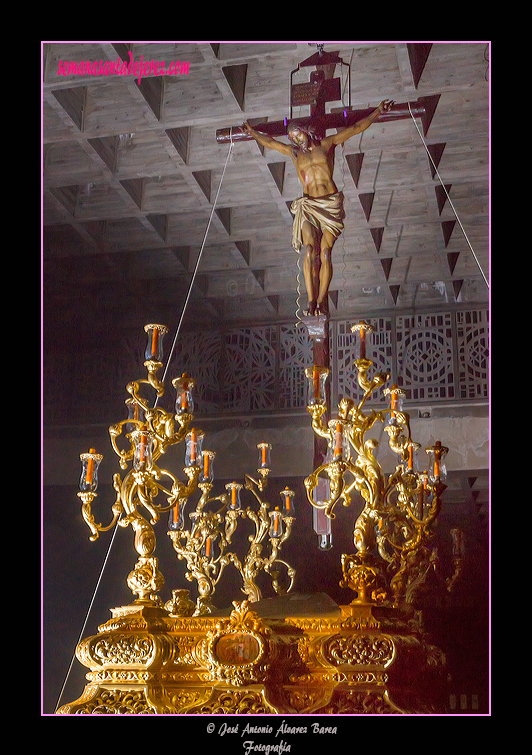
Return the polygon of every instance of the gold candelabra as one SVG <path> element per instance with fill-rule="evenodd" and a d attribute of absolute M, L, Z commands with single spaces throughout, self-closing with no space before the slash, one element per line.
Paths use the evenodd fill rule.
<path fill-rule="evenodd" d="M 420 445 L 412 440 L 409 415 L 403 411 L 404 392 L 395 385 L 383 391 L 389 400 L 389 409 L 364 411 L 367 400 L 389 380 L 390 374 L 376 371 L 371 378 L 367 375 L 374 363 L 366 355 L 366 347 L 374 328 L 363 321 L 351 328 L 356 338 L 358 383 L 364 394 L 359 402 L 346 398 L 340 400 L 337 417 L 327 422 L 324 418 L 326 411 L 325 385 L 328 375 L 328 368 L 317 366 L 306 369 L 309 389 L 307 409 L 311 415 L 314 432 L 327 440 L 328 450 L 325 460 L 305 480 L 308 498 L 314 509 L 314 527 L 320 539 L 320 547 L 325 549 L 331 546 L 331 520 L 335 518 L 334 508 L 340 500 L 344 506 L 350 506 L 352 490 L 359 492 L 365 504 L 355 523 L 353 537 L 357 552 L 353 555 L 342 554 L 342 586 L 357 592 L 353 604 L 381 603 L 387 602 L 397 606 L 403 601 L 412 602 L 416 592 L 436 563 L 436 554 L 430 545 L 436 521 L 441 509 L 441 496 L 446 487 L 442 481 L 445 475 L 443 460 L 449 450 L 438 441 L 426 451 L 430 459 L 428 470 L 416 471 L 414 460 Z M 389 447 L 399 457 L 394 473 L 386 477 L 375 455 L 379 442 L 367 435 L 376 422 L 386 423 L 384 429 L 389 437 Z M 449 591 L 455 585 L 462 568 L 462 546 L 456 546 L 458 535 L 454 533 L 453 558 L 454 574 L 445 581 Z"/>
<path fill-rule="evenodd" d="M 187 566 L 186 579 L 198 581 L 199 597 L 193 615 L 201 615 L 213 612 L 212 595 L 226 565 L 232 563 L 240 573 L 243 581 L 242 589 L 251 603 L 261 599 L 261 592 L 255 580 L 262 569 L 271 576 L 274 589 L 278 594 L 287 592 L 292 588 L 295 570 L 278 556 L 284 541 L 289 537 L 295 516 L 293 500 L 294 492 L 287 488 L 281 492 L 281 505 L 270 511 L 270 505 L 259 495 L 266 489 L 269 472 L 271 444 L 259 443 L 258 447 L 259 453 L 258 480 L 245 474 L 245 485 L 234 482 L 225 485 L 226 493 L 211 498 L 213 452 L 203 452 L 203 480 L 198 484 L 203 493 L 194 510 L 190 514 L 191 526 L 187 528 L 185 518 L 186 499 L 177 503 L 169 519 L 169 535 L 179 559 L 185 559 Z M 238 524 L 241 519 L 249 519 L 254 524 L 254 533 L 249 536 L 250 547 L 242 560 L 229 547 Z M 258 502 L 260 508 L 242 507 L 241 492 L 243 488 L 250 491 Z M 282 564 L 285 568 L 289 581 L 288 588 L 281 583 L 279 568 Z M 166 606 L 172 614 L 176 612 L 176 607 L 171 600 Z M 265 554 L 263 550 L 265 538 L 269 539 L 269 552 Z M 214 510 L 207 505 L 216 503 Z M 193 606 L 188 607 L 189 614 Z"/>
<path fill-rule="evenodd" d="M 136 597 L 133 604 L 163 607 L 158 593 L 165 582 L 155 555 L 156 539 L 153 527 L 164 513 L 169 513 L 168 531 L 178 558 L 186 561 L 188 570 L 185 576 L 189 581 L 196 580 L 199 594 L 196 605 L 189 599 L 187 590 L 172 590 L 172 599 L 163 606 L 171 615 L 203 615 L 213 611 L 212 595 L 226 565 L 232 563 L 240 573 L 243 581 L 243 591 L 251 602 L 259 600 L 262 594 L 255 580 L 261 570 L 269 574 L 276 593 L 284 593 L 292 588 L 295 570 L 278 556 L 282 545 L 290 535 L 295 516 L 293 491 L 286 489 L 280 493 L 281 504 L 270 511 L 270 504 L 261 497 L 267 486 L 270 464 L 271 444 L 259 443 L 258 480 L 246 474 L 244 486 L 234 481 L 226 485 L 226 493 L 212 498 L 214 452 L 202 449 L 204 432 L 192 426 L 194 406 L 193 394 L 194 380 L 185 373 L 171 382 L 176 390 L 175 411 L 169 412 L 156 405 L 152 407 L 147 398 L 141 395 L 141 385 L 147 385 L 154 389 L 158 400 L 164 393 L 164 384 L 156 377 L 163 364 L 163 338 L 168 329 L 164 325 L 152 324 L 144 327 L 149 339 L 144 356 L 147 378 L 128 383 L 126 390 L 130 395 L 126 401 L 129 417 L 109 427 L 111 444 L 124 471 L 131 466 L 123 480 L 117 472 L 112 479 L 117 499 L 112 507 L 113 516 L 110 524 L 103 526 L 95 521 L 92 509 L 98 485 L 98 469 L 103 457 L 93 449 L 80 455 L 82 466 L 79 497 L 82 501 L 82 516 L 90 529 L 92 541 L 115 526 L 132 527 L 135 533 L 134 545 L 139 557 L 126 582 Z M 168 448 L 180 443 L 185 443 L 184 483 L 157 463 Z M 229 550 L 236 527 L 241 519 L 249 519 L 255 526 L 255 533 L 249 536 L 250 548 L 242 559 Z M 240 494 L 242 487 L 251 492 L 259 505 L 258 511 L 241 505 Z M 190 498 L 199 488 L 201 495 L 189 517 L 191 526 L 185 524 L 185 508 Z M 287 588 L 280 576 L 283 566 L 287 573 L 289 583 Z M 125 434 L 126 448 L 119 448 L 118 439 Z M 156 500 L 161 493 L 167 501 L 159 505 Z M 269 542 L 269 551 L 265 552 L 266 538 Z"/>

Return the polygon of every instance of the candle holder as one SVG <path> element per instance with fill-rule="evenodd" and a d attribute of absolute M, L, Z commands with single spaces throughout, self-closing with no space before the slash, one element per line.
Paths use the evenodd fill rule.
<path fill-rule="evenodd" d="M 244 484 L 233 482 L 225 484 L 225 493 L 210 498 L 214 478 L 198 482 L 202 494 L 194 509 L 189 515 L 190 525 L 186 525 L 184 513 L 185 502 L 170 516 L 168 533 L 179 560 L 185 560 L 187 565 L 186 579 L 197 583 L 199 595 L 194 612 L 195 616 L 210 614 L 214 610 L 213 595 L 226 566 L 232 564 L 240 574 L 243 582 L 242 590 L 251 602 L 255 602 L 261 598 L 261 591 L 257 583 L 258 574 L 263 571 L 271 576 L 273 588 L 278 595 L 291 591 L 296 571 L 278 556 L 281 546 L 289 536 L 295 516 L 293 498 L 295 493 L 287 488 L 280 493 L 283 505 L 270 512 L 270 504 L 260 496 L 266 488 L 270 469 L 271 444 L 261 443 L 257 447 L 259 451 L 258 479 L 246 475 Z M 247 553 L 242 557 L 230 549 L 234 534 L 240 522 L 245 520 L 252 523 L 255 531 L 247 537 L 250 544 Z M 258 509 L 242 505 L 241 493 L 244 489 L 252 493 L 259 505 Z M 280 581 L 282 571 L 286 572 L 288 586 Z M 264 551 L 268 540 L 269 548 Z"/>
<path fill-rule="evenodd" d="M 407 394 L 395 384 L 390 388 L 384 389 L 383 394 L 389 398 L 390 417 L 388 422 L 391 424 L 397 424 L 395 420 L 397 412 L 402 412 L 403 404 Z"/>
<path fill-rule="evenodd" d="M 352 327 L 351 331 L 355 336 L 355 360 L 366 360 L 371 349 L 370 339 L 369 336 L 374 332 L 374 328 L 365 321 L 361 321 Z"/>
<path fill-rule="evenodd" d="M 144 329 L 148 336 L 148 339 L 145 351 L 145 360 L 163 364 L 162 363 L 163 357 L 163 341 L 164 335 L 168 332 L 166 326 L 158 324 L 148 324 Z"/>
<path fill-rule="evenodd" d="M 235 482 L 229 483 L 224 487 L 228 490 L 229 498 L 229 502 L 228 506 L 231 511 L 237 511 L 241 510 L 240 490 L 241 490 L 243 486 Z"/>
<path fill-rule="evenodd" d="M 128 419 L 130 420 L 125 426 L 126 432 L 132 432 L 140 426 L 146 423 L 145 422 L 144 409 L 133 398 L 129 398 L 124 402 L 128 408 Z"/>
<path fill-rule="evenodd" d="M 326 398 L 325 387 L 329 371 L 327 367 L 314 366 L 305 370 L 305 374 L 308 380 L 308 384 L 307 405 L 320 405 L 326 403 Z"/>
<path fill-rule="evenodd" d="M 281 538 L 283 533 L 283 517 L 278 507 L 273 511 L 268 513 L 271 521 L 269 532 L 269 538 L 274 539 Z"/>
<path fill-rule="evenodd" d="M 202 446 L 204 438 L 204 433 L 196 428 L 192 428 L 190 432 L 185 437 L 186 446 L 185 455 L 185 467 L 202 467 Z"/>
<path fill-rule="evenodd" d="M 403 411 L 404 392 L 395 385 L 383 391 L 389 399 L 389 408 L 383 411 L 365 411 L 365 405 L 372 394 L 389 380 L 389 373 L 375 372 L 371 378 L 367 375 L 374 363 L 366 357 L 367 337 L 374 329 L 362 321 L 351 329 L 357 336 L 359 344 L 355 365 L 358 372 L 358 383 L 364 393 L 359 403 L 345 397 L 339 404 L 337 417 L 325 423 L 326 403 L 311 401 L 307 408 L 312 417 L 312 426 L 315 433 L 328 441 L 328 452 L 325 460 L 305 481 L 308 499 L 314 510 L 314 526 L 322 550 L 331 546 L 330 522 L 335 518 L 334 507 L 341 501 L 345 507 L 350 505 L 352 491 L 359 492 L 365 504 L 355 523 L 353 537 L 356 553 L 342 556 L 342 586 L 351 588 L 356 594 L 353 604 L 388 603 L 397 606 L 404 601 L 413 601 L 415 592 L 421 589 L 420 574 L 427 575 L 436 560 L 430 547 L 436 521 L 441 509 L 441 496 L 444 490 L 442 460 L 448 450 L 438 442 L 426 451 L 432 459 L 432 470 L 426 474 L 415 471 L 414 454 L 421 447 L 411 439 L 409 415 Z M 379 442 L 367 435 L 376 422 L 382 422 L 389 437 L 389 447 L 399 457 L 394 473 L 385 475 L 375 455 Z"/>
<path fill-rule="evenodd" d="M 432 481 L 435 482 L 445 479 L 447 475 L 446 468 L 442 462 L 448 452 L 449 448 L 442 446 L 441 441 L 436 441 L 435 446 L 425 449 L 431 459 L 432 465 L 431 475 L 430 476 Z"/>
<path fill-rule="evenodd" d="M 196 382 L 186 373 L 183 373 L 181 377 L 175 378 L 172 382 L 172 384 L 176 390 L 176 399 L 175 406 L 176 416 L 182 417 L 186 415 L 193 415 L 194 409 L 193 389 Z"/>
<path fill-rule="evenodd" d="M 98 469 L 103 457 L 102 455 L 96 453 L 95 449 L 90 449 L 88 453 L 82 454 L 79 456 L 82 463 L 82 471 L 80 481 L 80 491 L 95 493 L 98 486 Z"/>
<path fill-rule="evenodd" d="M 133 467 L 136 472 L 148 472 L 152 469 L 153 463 L 153 453 L 154 441 L 153 434 L 149 432 L 146 425 L 138 429 L 134 430 L 131 435 L 134 445 Z"/>
<path fill-rule="evenodd" d="M 161 325 L 148 325 L 144 329 L 148 335 L 148 344 L 145 350 L 147 377 L 129 383 L 125 388 L 130 395 L 125 402 L 128 409 L 128 417 L 109 428 L 111 444 L 119 459 L 120 467 L 128 471 L 123 480 L 118 472 L 113 478 L 116 500 L 112 507 L 113 516 L 109 525 L 103 526 L 95 521 L 91 507 L 96 496 L 97 468 L 103 456 L 91 452 L 80 456 L 83 465 L 79 496 L 82 500 L 82 516 L 92 532 L 89 540 L 95 541 L 101 532 L 108 531 L 116 525 L 123 527 L 131 526 L 135 533 L 134 545 L 139 557 L 137 563 L 127 579 L 127 584 L 136 596 L 135 604 L 162 607 L 161 602 L 157 594 L 165 581 L 158 567 L 158 560 L 154 555 L 156 539 L 153 527 L 163 513 L 173 510 L 178 503 L 185 501 L 197 487 L 200 473 L 200 465 L 186 468 L 187 483 L 182 482 L 167 470 L 160 468 L 157 463 L 160 457 L 169 447 L 183 442 L 187 436 L 192 415 L 186 413 L 174 415 L 161 408 L 152 408 L 150 399 L 142 393 L 142 387 L 148 385 L 158 397 L 164 395 L 164 385 L 156 376 L 162 365 L 163 352 L 162 345 L 166 327 Z M 157 498 L 161 493 L 167 502 L 159 503 Z M 126 447 L 119 447 L 119 441 L 126 439 Z"/>
<path fill-rule="evenodd" d="M 216 454 L 211 451 L 205 450 L 201 452 L 202 457 L 201 466 L 200 481 L 203 482 L 212 483 L 214 479 L 214 461 Z"/>
<path fill-rule="evenodd" d="M 78 494 L 82 502 L 82 516 L 92 533 L 89 539 L 94 542 L 98 537 L 100 531 L 107 531 L 115 525 L 122 512 L 122 507 L 118 504 L 113 507 L 113 518 L 110 524 L 105 527 L 95 521 L 91 508 L 91 504 L 97 495 L 98 481 L 98 469 L 103 457 L 101 454 L 97 454 L 95 450 L 91 448 L 88 453 L 84 453 L 80 455 L 80 460 L 82 464 L 82 470 L 79 484 L 80 490 Z"/>
<path fill-rule="evenodd" d="M 295 492 L 287 487 L 282 491 L 280 493 L 282 504 L 282 510 L 284 515 L 292 517 L 295 517 L 295 505 L 293 499 L 295 496 Z"/>

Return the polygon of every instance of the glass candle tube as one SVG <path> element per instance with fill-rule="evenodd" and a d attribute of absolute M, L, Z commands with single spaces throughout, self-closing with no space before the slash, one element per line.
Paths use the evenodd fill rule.
<path fill-rule="evenodd" d="M 241 510 L 240 491 L 243 485 L 233 482 L 225 485 L 226 490 L 229 492 L 229 510 Z"/>
<path fill-rule="evenodd" d="M 295 506 L 293 500 L 295 496 L 295 492 L 287 487 L 280 493 L 282 504 L 282 511 L 285 516 L 295 517 Z"/>
<path fill-rule="evenodd" d="M 333 419 L 328 424 L 331 435 L 330 447 L 332 451 L 332 459 L 335 461 L 342 459 L 345 461 L 349 460 L 350 455 L 349 450 L 349 442 L 346 436 L 346 429 L 344 420 Z"/>
<path fill-rule="evenodd" d="M 308 380 L 307 389 L 307 406 L 320 405 L 326 405 L 326 383 L 329 372 L 328 368 L 314 365 L 314 366 L 305 369 L 305 374 Z"/>
<path fill-rule="evenodd" d="M 216 455 L 215 452 L 205 450 L 201 452 L 202 460 L 201 466 L 202 470 L 200 476 L 200 481 L 212 483 L 214 478 L 213 462 Z"/>
<path fill-rule="evenodd" d="M 419 444 L 413 441 L 409 441 L 408 446 L 408 454 L 407 467 L 408 471 L 414 471 L 417 467 L 417 453 L 420 446 Z"/>
<path fill-rule="evenodd" d="M 184 372 L 181 377 L 175 378 L 172 383 L 176 390 L 176 400 L 175 404 L 176 416 L 181 416 L 186 413 L 191 415 L 194 411 L 194 403 L 192 391 L 195 381 Z"/>
<path fill-rule="evenodd" d="M 448 451 L 448 449 L 442 445 L 440 441 L 436 441 L 433 447 L 425 449 L 431 459 L 432 467 L 432 472 L 431 479 L 434 481 L 446 479 L 446 468 L 443 461 Z"/>
<path fill-rule="evenodd" d="M 185 456 L 185 466 L 190 467 L 199 466 L 202 461 L 202 445 L 204 437 L 203 433 L 195 428 L 192 428 L 185 438 L 186 447 Z"/>
<path fill-rule="evenodd" d="M 452 528 L 450 532 L 452 540 L 452 553 L 453 557 L 463 557 L 465 553 L 464 534 L 462 530 L 458 528 Z"/>
<path fill-rule="evenodd" d="M 369 358 L 368 355 L 371 350 L 371 335 L 374 331 L 374 328 L 365 321 L 361 321 L 351 327 L 351 331 L 355 336 L 355 359 L 361 359 L 365 360 Z"/>
<path fill-rule="evenodd" d="M 140 424 L 144 423 L 145 419 L 145 412 L 143 407 L 136 402 L 134 398 L 130 398 L 125 401 L 128 408 L 128 420 L 132 420 L 126 424 L 126 431 L 131 432 L 138 428 Z"/>
<path fill-rule="evenodd" d="M 419 487 L 421 488 L 420 492 L 422 493 L 418 498 L 418 505 L 421 510 L 421 516 L 418 518 L 423 518 L 423 512 L 425 504 L 429 504 L 432 500 L 432 489 L 430 485 L 430 477 L 428 471 L 424 470 L 419 476 Z"/>
<path fill-rule="evenodd" d="M 388 396 L 390 410 L 390 418 L 395 419 L 397 412 L 402 412 L 403 404 L 406 394 L 406 393 L 394 383 L 391 388 L 384 389 L 384 394 Z"/>
<path fill-rule="evenodd" d="M 271 452 L 272 446 L 268 443 L 262 442 L 256 445 L 259 452 L 258 465 L 258 469 L 270 469 L 271 459 Z"/>
<path fill-rule="evenodd" d="M 167 332 L 166 326 L 158 324 L 150 324 L 143 327 L 148 336 L 148 339 L 145 351 L 145 361 L 151 361 L 162 362 L 163 358 L 163 340 L 164 336 Z"/>
<path fill-rule="evenodd" d="M 184 515 L 185 503 L 178 503 L 170 510 L 168 522 L 168 526 L 169 530 L 184 530 Z"/>
<path fill-rule="evenodd" d="M 318 548 L 321 550 L 330 550 L 332 547 L 332 538 L 331 521 L 329 517 L 327 517 L 324 510 L 313 507 L 313 528 L 318 537 Z"/>
<path fill-rule="evenodd" d="M 215 559 L 215 540 L 216 536 L 207 535 L 203 544 L 200 552 L 202 557 L 208 559 Z"/>
<path fill-rule="evenodd" d="M 152 468 L 153 460 L 153 436 L 145 426 L 132 432 L 131 437 L 135 447 L 134 451 L 133 466 L 136 471 L 148 471 Z"/>
<path fill-rule="evenodd" d="M 270 512 L 269 514 L 271 521 L 269 533 L 269 538 L 276 539 L 282 537 L 283 532 L 282 517 L 282 513 L 280 512 L 278 507 L 276 507 L 275 511 Z"/>
<path fill-rule="evenodd" d="M 82 492 L 96 492 L 98 485 L 98 469 L 103 457 L 103 456 L 96 453 L 95 449 L 90 448 L 88 453 L 81 454 L 80 459 L 82 463 L 82 469 L 79 487 Z"/>

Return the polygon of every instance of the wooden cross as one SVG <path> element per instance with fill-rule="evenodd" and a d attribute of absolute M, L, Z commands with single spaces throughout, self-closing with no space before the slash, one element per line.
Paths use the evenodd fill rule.
<path fill-rule="evenodd" d="M 424 135 L 426 135 L 441 95 L 430 95 L 432 96 L 421 97 L 414 101 L 403 103 L 395 103 L 389 111 L 381 114 L 376 118 L 375 123 L 387 122 L 412 118 L 421 118 Z M 310 123 L 316 123 L 325 129 L 342 129 L 353 125 L 373 112 L 375 108 L 371 108 L 360 110 L 350 110 L 346 108 L 338 112 L 292 119 L 294 123 L 305 127 Z M 253 137 L 246 133 L 242 126 L 233 126 L 229 128 L 217 129 L 216 134 L 217 143 L 227 143 L 253 140 Z M 255 130 L 273 137 L 286 136 L 289 118 L 285 118 L 281 121 L 265 122 L 254 125 Z"/>

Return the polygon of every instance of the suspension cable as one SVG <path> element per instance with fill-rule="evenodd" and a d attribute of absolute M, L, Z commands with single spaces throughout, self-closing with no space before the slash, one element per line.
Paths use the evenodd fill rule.
<path fill-rule="evenodd" d="M 164 382 L 180 331 L 188 303 L 192 290 L 198 270 L 210 227 L 220 192 L 227 166 L 231 157 L 234 145 L 232 138 L 232 128 L 231 131 L 231 142 L 225 164 L 223 169 L 218 188 L 208 221 L 199 253 L 197 258 L 184 303 L 181 314 L 172 345 L 167 360 L 166 366 L 162 378 L 162 382 Z M 157 403 L 158 397 L 157 398 L 154 407 Z"/>
<path fill-rule="evenodd" d="M 77 648 L 84 634 L 86 626 L 102 577 L 105 567 L 107 563 L 114 540 L 117 532 L 118 526 L 115 526 L 113 534 L 101 569 L 93 595 L 88 608 L 82 628 L 75 646 Z M 62 687 L 55 708 L 55 713 L 58 710 L 67 682 L 70 675 L 75 657 L 75 652 L 74 652 Z"/>
<path fill-rule="evenodd" d="M 421 141 L 427 153 L 436 175 L 445 193 L 447 199 L 453 211 L 472 254 L 488 289 L 489 289 L 489 282 L 482 268 L 475 252 L 471 244 L 456 210 L 451 200 L 448 192 L 443 182 L 425 141 L 417 124 L 411 109 L 410 102 L 408 102 L 409 111 Z"/>

